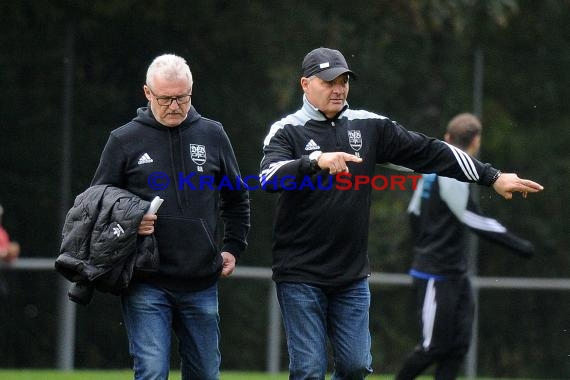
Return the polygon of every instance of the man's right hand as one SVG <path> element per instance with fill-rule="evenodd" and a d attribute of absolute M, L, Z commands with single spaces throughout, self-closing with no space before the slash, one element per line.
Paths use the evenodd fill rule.
<path fill-rule="evenodd" d="M 145 214 L 143 217 L 141 222 L 138 228 L 138 234 L 141 235 L 151 235 L 154 231 L 154 224 L 157 219 L 157 215 L 155 214 Z"/>
<path fill-rule="evenodd" d="M 323 153 L 319 158 L 317 164 L 320 168 L 324 170 L 328 170 L 331 175 L 343 172 L 349 172 L 347 162 L 362 163 L 362 158 L 356 156 L 348 153 L 342 152 L 329 152 L 327 153 Z"/>

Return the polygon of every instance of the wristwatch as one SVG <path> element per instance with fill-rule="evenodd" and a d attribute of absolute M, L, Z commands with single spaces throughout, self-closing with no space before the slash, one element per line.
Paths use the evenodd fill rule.
<path fill-rule="evenodd" d="M 497 171 L 493 177 L 491 178 L 490 185 L 493 185 L 498 179 L 502 174 L 503 173 L 499 170 L 497 170 Z"/>
<path fill-rule="evenodd" d="M 321 170 L 321 169 L 318 164 L 318 161 L 322 154 L 322 152 L 320 151 L 313 151 L 313 152 L 309 154 L 310 165 L 313 170 L 317 171 Z"/>

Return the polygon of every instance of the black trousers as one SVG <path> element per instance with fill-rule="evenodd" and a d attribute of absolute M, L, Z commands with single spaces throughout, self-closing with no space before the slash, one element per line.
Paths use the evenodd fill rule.
<path fill-rule="evenodd" d="M 435 364 L 435 380 L 452 380 L 456 379 L 469 347 L 471 339 L 474 314 L 474 303 L 470 280 L 466 276 L 456 279 L 449 279 L 439 280 L 414 278 L 413 283 L 416 298 L 421 338 L 419 343 L 406 359 L 396 378 L 398 380 L 408 380 L 413 379 L 429 367 Z"/>

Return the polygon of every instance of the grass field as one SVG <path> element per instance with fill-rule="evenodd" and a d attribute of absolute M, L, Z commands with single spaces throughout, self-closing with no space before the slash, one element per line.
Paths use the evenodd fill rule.
<path fill-rule="evenodd" d="M 65 372 L 54 370 L 0 370 L 0 379 L 5 380 L 127 380 L 132 379 L 132 371 L 128 370 L 114 371 L 85 371 L 81 370 Z M 223 372 L 221 375 L 221 380 L 287 380 L 289 376 L 285 373 L 273 375 L 257 372 Z M 375 375 L 367 377 L 367 380 L 393 380 L 393 375 Z M 169 380 L 180 380 L 180 376 L 178 371 L 172 371 Z M 421 377 L 417 380 L 431 380 L 431 377 Z M 499 379 L 479 378 L 476 380 L 497 380 Z"/>
<path fill-rule="evenodd" d="M 0 379 L 3 380 L 128 380 L 133 378 L 133 374 L 131 370 L 115 371 L 76 371 L 64 372 L 53 370 L 0 370 Z M 246 372 L 223 372 L 220 380 L 287 380 L 287 374 L 271 375 L 259 372 L 254 373 Z M 172 370 L 168 380 L 180 380 L 180 372 Z M 382 377 L 378 376 L 369 378 L 372 380 L 387 380 L 389 377 Z"/>

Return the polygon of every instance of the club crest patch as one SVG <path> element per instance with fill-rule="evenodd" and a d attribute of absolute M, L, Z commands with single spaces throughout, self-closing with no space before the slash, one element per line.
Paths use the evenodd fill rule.
<path fill-rule="evenodd" d="M 362 138 L 360 130 L 348 130 L 349 145 L 356 151 L 360 150 L 362 147 Z"/>
<path fill-rule="evenodd" d="M 204 145 L 192 144 L 190 144 L 190 155 L 192 160 L 195 164 L 199 166 L 203 165 L 206 161 L 207 156 L 206 155 L 206 149 Z"/>

